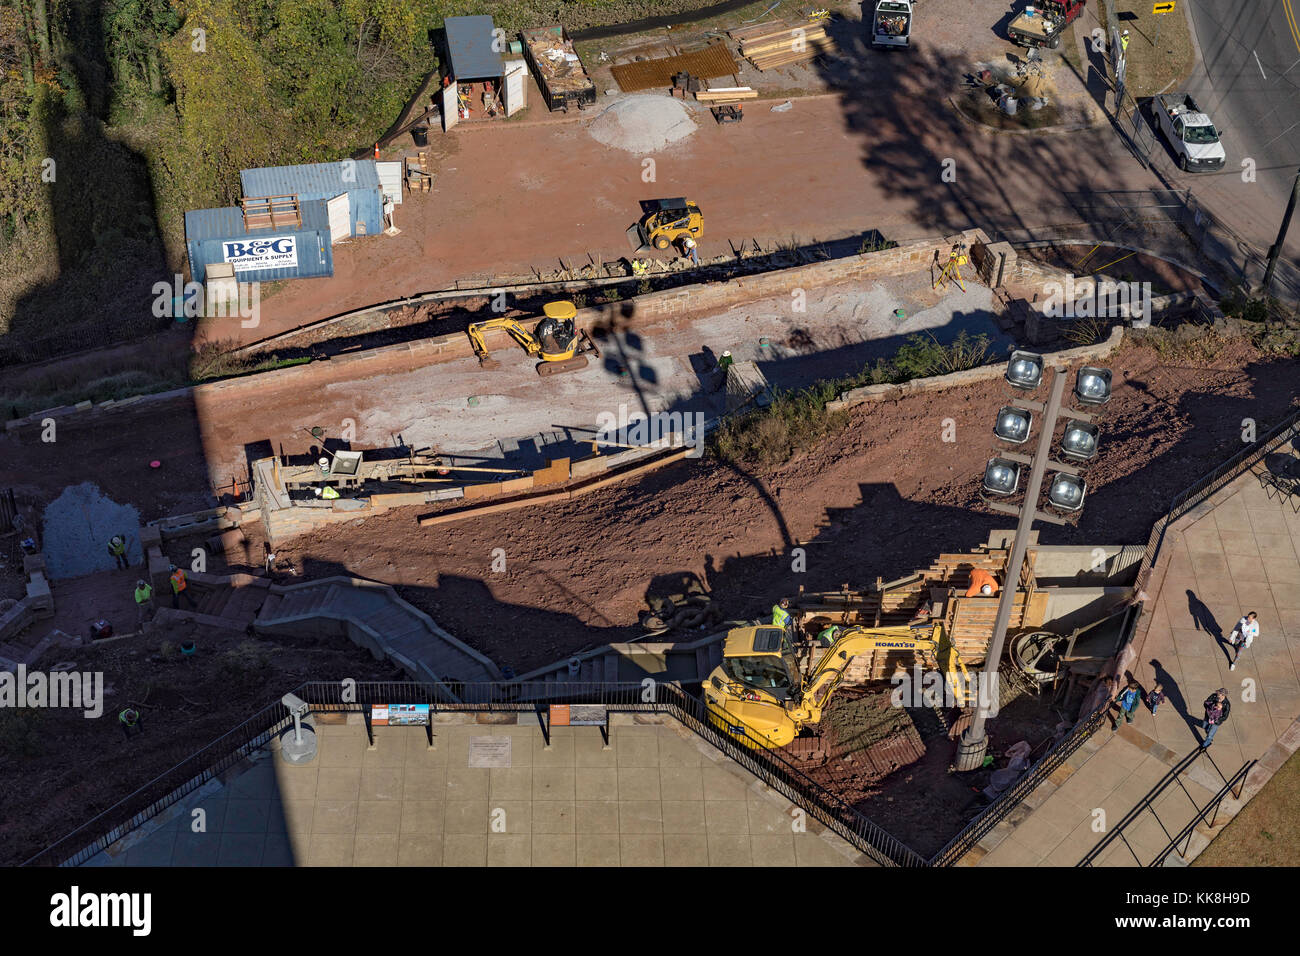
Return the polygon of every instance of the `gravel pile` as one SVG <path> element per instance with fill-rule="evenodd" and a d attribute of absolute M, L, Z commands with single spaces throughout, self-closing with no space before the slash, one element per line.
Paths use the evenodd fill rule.
<path fill-rule="evenodd" d="M 128 542 L 127 556 L 132 566 L 140 564 L 144 558 L 138 535 L 140 515 L 136 507 L 116 503 L 105 496 L 96 485 L 83 483 L 68 488 L 45 508 L 43 525 L 43 551 L 51 580 L 68 578 L 116 568 L 114 558 L 107 552 L 108 540 L 116 534 L 122 534 Z"/>
<path fill-rule="evenodd" d="M 697 128 L 690 112 L 682 102 L 668 96 L 633 95 L 614 103 L 600 113 L 590 126 L 590 133 L 598 142 L 611 147 L 642 155 L 660 151 L 694 133 Z"/>

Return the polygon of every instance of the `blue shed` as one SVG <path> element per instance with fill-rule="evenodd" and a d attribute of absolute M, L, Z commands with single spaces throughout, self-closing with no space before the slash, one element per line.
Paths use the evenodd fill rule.
<path fill-rule="evenodd" d="M 241 185 L 244 198 L 297 195 L 300 202 L 329 201 L 346 194 L 348 198 L 350 232 L 351 236 L 379 234 L 383 229 L 381 188 L 375 160 L 347 160 L 339 162 L 251 169 L 241 171 Z M 339 229 L 336 224 L 336 242 Z"/>
<path fill-rule="evenodd" d="M 264 228 L 246 229 L 243 209 L 236 207 L 187 211 L 185 218 L 186 241 L 192 280 L 204 283 L 208 264 L 228 262 L 234 266 L 236 279 L 240 282 L 265 281 L 333 276 L 333 264 L 328 215 L 325 202 L 300 203 L 300 222 Z"/>

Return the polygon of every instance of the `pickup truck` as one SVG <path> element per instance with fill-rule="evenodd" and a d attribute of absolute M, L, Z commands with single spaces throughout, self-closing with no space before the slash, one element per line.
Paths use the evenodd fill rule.
<path fill-rule="evenodd" d="M 910 36 L 913 11 L 913 0 L 877 0 L 874 13 L 871 41 L 873 46 L 907 48 L 910 44 Z"/>
<path fill-rule="evenodd" d="M 1190 95 L 1179 93 L 1159 95 L 1153 99 L 1152 110 L 1159 128 L 1173 151 L 1181 169 L 1185 171 L 1212 171 L 1222 169 L 1226 161 L 1226 153 L 1220 141 L 1220 136 L 1209 116 L 1199 108 Z"/>
<path fill-rule="evenodd" d="M 1046 47 L 1054 49 L 1059 47 L 1062 34 L 1068 25 L 1078 18 L 1086 8 L 1086 0 L 1037 0 L 1012 20 L 1008 27 L 1008 35 L 1012 42 L 1025 48 Z"/>

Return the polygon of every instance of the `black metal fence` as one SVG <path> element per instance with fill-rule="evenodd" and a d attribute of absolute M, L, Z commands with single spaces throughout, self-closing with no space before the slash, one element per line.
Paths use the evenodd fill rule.
<path fill-rule="evenodd" d="M 1246 777 L 1257 761 L 1252 760 L 1244 764 L 1231 779 L 1227 780 L 1215 795 L 1163 850 L 1154 857 L 1149 867 L 1163 867 L 1169 854 L 1176 851 L 1184 859 L 1190 846 L 1190 840 L 1195 828 L 1209 816 L 1211 829 L 1216 825 L 1218 811 L 1223 799 L 1230 794 L 1239 799 Z M 1182 842 L 1182 849 L 1178 848 Z"/>

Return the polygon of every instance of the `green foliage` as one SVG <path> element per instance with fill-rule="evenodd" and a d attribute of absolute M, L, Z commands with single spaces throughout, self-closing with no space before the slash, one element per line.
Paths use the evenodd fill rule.
<path fill-rule="evenodd" d="M 828 405 L 846 391 L 867 385 L 896 384 L 912 379 L 953 373 L 984 365 L 989 359 L 988 336 L 969 337 L 963 330 L 947 347 L 930 335 L 912 335 L 898 350 L 892 360 L 879 359 L 856 374 L 839 379 L 823 380 L 801 390 L 779 392 L 767 409 L 751 411 L 723 422 L 712 437 L 712 450 L 721 459 L 734 462 L 749 462 L 771 467 L 787 462 L 795 455 L 838 433 L 849 421 L 848 413 L 828 409 Z"/>

